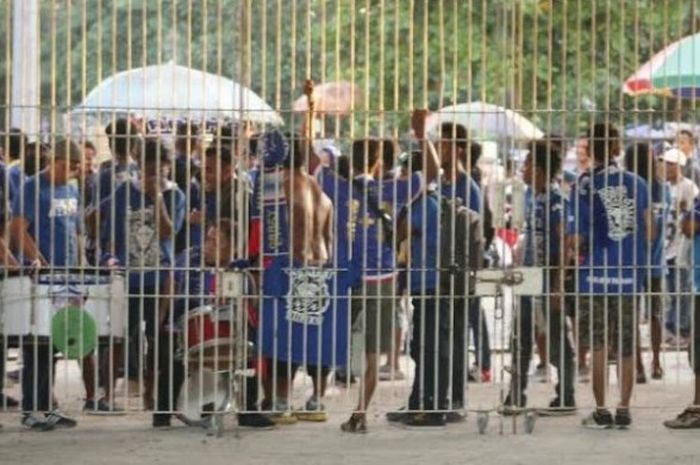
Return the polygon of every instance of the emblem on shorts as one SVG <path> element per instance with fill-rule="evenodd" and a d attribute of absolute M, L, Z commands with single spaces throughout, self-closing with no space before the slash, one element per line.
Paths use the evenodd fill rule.
<path fill-rule="evenodd" d="M 333 272 L 321 269 L 295 269 L 286 271 L 290 279 L 289 291 L 287 295 L 287 319 L 292 322 L 297 323 L 319 326 L 323 324 L 324 315 L 330 304 L 330 295 L 327 280 L 333 276 Z"/>
<path fill-rule="evenodd" d="M 606 213 L 608 229 L 608 236 L 611 240 L 620 241 L 635 231 L 636 208 L 633 199 L 629 198 L 625 186 L 609 186 L 598 190 L 598 193 L 604 206 Z"/>

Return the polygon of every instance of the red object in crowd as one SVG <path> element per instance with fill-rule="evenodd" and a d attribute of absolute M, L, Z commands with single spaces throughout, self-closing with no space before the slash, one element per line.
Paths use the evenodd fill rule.
<path fill-rule="evenodd" d="M 517 244 L 519 236 L 519 231 L 516 229 L 499 228 L 496 232 L 497 236 L 503 240 L 511 249 Z"/>

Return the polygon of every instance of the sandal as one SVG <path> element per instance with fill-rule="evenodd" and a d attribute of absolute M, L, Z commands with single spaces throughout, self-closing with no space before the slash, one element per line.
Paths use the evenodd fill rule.
<path fill-rule="evenodd" d="M 349 433 L 357 433 L 362 434 L 367 433 L 366 416 L 362 413 L 353 413 L 349 419 L 341 425 L 341 431 Z"/>

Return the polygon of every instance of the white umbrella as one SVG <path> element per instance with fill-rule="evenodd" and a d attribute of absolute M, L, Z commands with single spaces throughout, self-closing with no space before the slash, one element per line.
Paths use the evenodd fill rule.
<path fill-rule="evenodd" d="M 118 73 L 102 82 L 88 94 L 84 101 L 70 112 L 70 116 L 73 121 L 85 113 L 92 116 L 109 115 L 116 113 L 138 114 L 146 119 L 167 118 L 189 118 L 203 121 L 209 119 L 229 119 L 279 125 L 284 124 L 278 113 L 253 91 L 227 78 L 171 63 L 132 69 Z"/>
<path fill-rule="evenodd" d="M 426 131 L 434 134 L 442 123 L 451 122 L 463 125 L 470 133 L 470 137 L 477 139 L 505 139 L 524 140 L 539 139 L 544 136 L 543 132 L 529 120 L 516 112 L 496 105 L 482 102 L 473 102 L 447 106 L 428 116 L 426 123 Z"/>

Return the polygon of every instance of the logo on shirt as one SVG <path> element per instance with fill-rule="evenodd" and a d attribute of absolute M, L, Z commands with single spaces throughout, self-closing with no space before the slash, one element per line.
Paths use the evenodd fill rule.
<path fill-rule="evenodd" d="M 55 199 L 51 199 L 51 204 L 49 212 L 49 217 L 52 218 L 64 217 L 76 215 L 78 212 L 78 200 L 75 198 L 67 198 L 57 199 L 53 198 Z"/>
<path fill-rule="evenodd" d="M 330 293 L 328 287 L 327 280 L 333 276 L 333 272 L 321 269 L 294 269 L 286 271 L 290 279 L 289 292 L 287 296 L 287 318 L 290 322 L 319 326 L 323 324 L 323 317 L 330 304 Z"/>
<path fill-rule="evenodd" d="M 606 212 L 608 231 L 608 237 L 612 240 L 617 241 L 621 241 L 628 235 L 634 232 L 636 224 L 636 209 L 634 201 L 627 196 L 627 192 L 625 186 L 610 186 L 597 190 Z"/>
<path fill-rule="evenodd" d="M 127 222 L 129 230 L 129 263 L 140 266 L 147 267 L 155 267 L 159 265 L 159 250 L 156 231 L 155 212 L 153 206 L 136 211 L 129 210 L 127 217 Z"/>

